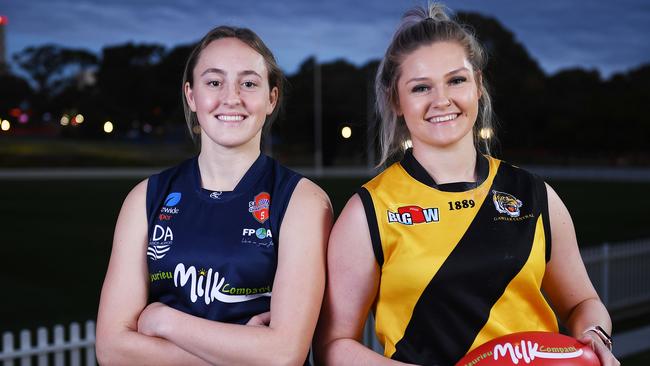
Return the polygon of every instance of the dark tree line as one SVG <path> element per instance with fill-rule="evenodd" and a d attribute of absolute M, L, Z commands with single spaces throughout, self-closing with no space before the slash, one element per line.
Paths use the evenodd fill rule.
<path fill-rule="evenodd" d="M 647 143 L 650 139 L 650 119 L 643 109 L 650 104 L 647 87 L 650 83 L 650 63 L 604 80 L 597 71 L 578 69 L 566 70 L 547 76 L 513 34 L 494 19 L 473 13 L 459 13 L 458 17 L 473 28 L 488 51 L 489 63 L 484 76 L 488 82 L 499 122 L 497 155 L 519 162 L 530 160 L 556 162 L 577 159 L 610 160 L 616 158 L 618 163 L 639 163 L 649 161 Z M 54 45 L 27 48 L 13 57 L 16 63 L 31 76 L 34 88 L 20 77 L 6 73 L 0 77 L 0 117 L 17 106 L 30 111 L 33 123 L 39 123 L 39 117 L 47 111 L 57 118 L 64 113 L 83 112 L 89 123 L 74 129 L 61 127 L 60 136 L 102 137 L 101 122 L 109 120 L 115 124 L 117 136 L 136 138 L 146 135 L 161 139 L 183 139 L 185 125 L 180 100 L 182 69 L 192 46 L 181 46 L 168 50 L 157 44 L 125 44 L 104 48 L 99 58 L 84 50 L 73 50 Z M 297 163 L 310 163 L 314 145 L 314 75 L 316 67 L 320 67 L 321 87 L 324 165 L 365 163 L 368 132 L 375 133 L 373 82 L 378 60 L 359 67 L 343 60 L 316 65 L 313 58 L 306 59 L 296 73 L 287 76 L 288 84 L 286 102 L 272 133 L 271 144 L 274 154 Z M 353 130 L 350 139 L 343 139 L 339 133 L 344 125 Z"/>

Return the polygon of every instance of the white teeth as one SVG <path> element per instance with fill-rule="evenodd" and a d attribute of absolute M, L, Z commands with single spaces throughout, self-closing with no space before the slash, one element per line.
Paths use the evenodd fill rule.
<path fill-rule="evenodd" d="M 244 116 L 242 115 L 217 115 L 217 117 L 219 120 L 231 122 L 229 121 L 240 121 L 244 119 Z"/>
<path fill-rule="evenodd" d="M 449 121 L 457 118 L 458 114 L 452 114 L 448 115 L 431 118 L 429 121 L 435 123 Z"/>

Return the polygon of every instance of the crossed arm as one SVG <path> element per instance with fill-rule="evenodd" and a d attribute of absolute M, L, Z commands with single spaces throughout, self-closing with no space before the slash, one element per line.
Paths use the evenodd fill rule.
<path fill-rule="evenodd" d="M 274 282 L 269 326 L 255 324 L 243 325 L 229 324 L 203 319 L 176 310 L 159 303 L 147 305 L 147 266 L 146 262 L 147 224 L 145 210 L 146 180 L 137 185 L 126 198 L 118 219 L 110 262 L 102 292 L 98 317 L 97 340 L 97 356 L 101 364 L 166 365 L 245 364 L 302 364 L 306 358 L 320 308 L 325 281 L 325 257 L 326 243 L 332 222 L 332 212 L 328 197 L 319 187 L 304 178 L 298 184 L 289 203 L 281 228 L 277 270 Z"/>

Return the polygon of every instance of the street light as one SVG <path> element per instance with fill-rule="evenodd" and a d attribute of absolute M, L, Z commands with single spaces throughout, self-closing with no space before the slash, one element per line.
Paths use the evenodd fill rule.
<path fill-rule="evenodd" d="M 343 126 L 341 130 L 341 134 L 344 139 L 348 139 L 351 137 L 352 133 L 352 129 L 348 126 Z"/>
<path fill-rule="evenodd" d="M 104 132 L 108 134 L 112 133 L 113 129 L 113 125 L 111 121 L 106 121 L 103 126 L 103 128 Z"/>

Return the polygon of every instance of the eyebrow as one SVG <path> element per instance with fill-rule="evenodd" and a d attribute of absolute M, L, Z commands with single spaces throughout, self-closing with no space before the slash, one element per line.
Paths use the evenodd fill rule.
<path fill-rule="evenodd" d="M 203 76 L 209 73 L 215 73 L 225 75 L 228 73 L 223 70 L 218 68 L 209 68 L 202 72 L 200 76 Z M 239 76 L 251 75 L 255 75 L 261 78 L 261 76 L 256 72 L 252 70 L 245 70 L 238 73 Z"/>
<path fill-rule="evenodd" d="M 456 69 L 449 72 L 445 74 L 445 77 L 455 74 L 456 74 L 462 71 L 471 71 L 466 67 L 463 67 Z M 414 82 L 427 81 L 430 79 L 426 77 L 417 77 L 415 78 L 409 79 L 406 83 Z"/>

